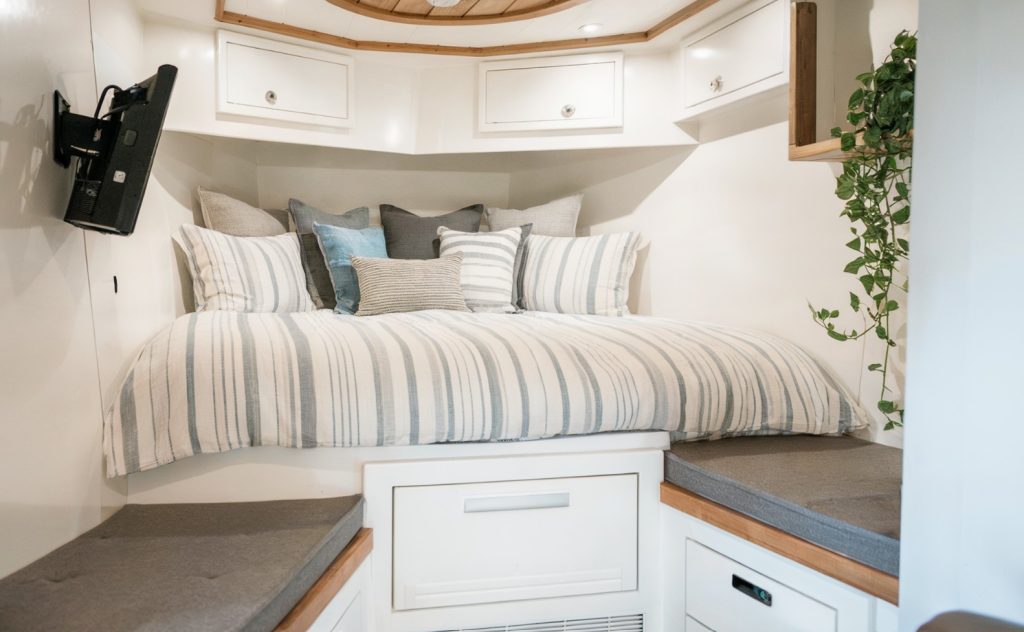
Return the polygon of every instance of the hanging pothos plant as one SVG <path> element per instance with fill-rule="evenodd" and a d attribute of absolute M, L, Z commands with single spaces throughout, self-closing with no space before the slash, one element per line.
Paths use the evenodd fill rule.
<path fill-rule="evenodd" d="M 854 315 L 860 315 L 865 325 L 857 330 L 839 326 L 840 310 L 810 307 L 814 318 L 834 340 L 846 341 L 875 336 L 884 342 L 884 357 L 868 366 L 868 370 L 881 373 L 882 387 L 877 406 L 887 419 L 886 430 L 903 424 L 903 408 L 893 398 L 890 386 L 890 355 L 897 344 L 892 337 L 889 318 L 900 306 L 900 300 L 907 288 L 904 266 L 909 250 L 905 225 L 909 222 L 914 100 L 914 81 L 916 65 L 916 35 L 903 31 L 895 38 L 890 54 L 878 68 L 857 77 L 861 85 L 850 97 L 847 118 L 854 130 L 832 129 L 832 136 L 840 139 L 841 148 L 846 154 L 842 173 L 837 179 L 836 195 L 846 203 L 841 215 L 850 219 L 853 238 L 845 245 L 859 254 L 845 266 L 845 272 L 858 276 L 860 284 L 857 292 L 850 292 L 849 306 Z"/>

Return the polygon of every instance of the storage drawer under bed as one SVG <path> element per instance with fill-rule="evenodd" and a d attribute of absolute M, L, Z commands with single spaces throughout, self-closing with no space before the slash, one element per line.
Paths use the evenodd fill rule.
<path fill-rule="evenodd" d="M 442 485 L 394 487 L 393 604 L 395 611 L 635 590 L 637 586 L 637 474 Z"/>
<path fill-rule="evenodd" d="M 686 600 L 687 630 L 725 632 L 756 629 L 761 632 L 828 632 L 837 630 L 837 613 L 834 608 L 759 573 L 693 540 L 686 540 Z"/>

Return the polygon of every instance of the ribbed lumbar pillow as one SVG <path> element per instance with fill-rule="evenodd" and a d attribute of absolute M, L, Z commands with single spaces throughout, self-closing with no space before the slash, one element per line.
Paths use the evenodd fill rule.
<path fill-rule="evenodd" d="M 460 281 L 460 274 L 463 258 L 460 252 L 435 259 L 413 260 L 374 258 L 353 256 L 351 260 L 356 273 L 360 292 L 360 301 L 357 316 L 365 316 L 436 309 L 468 312 Z"/>

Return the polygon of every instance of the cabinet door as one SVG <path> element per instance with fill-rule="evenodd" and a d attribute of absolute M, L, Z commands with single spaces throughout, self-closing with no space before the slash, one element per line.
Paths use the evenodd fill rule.
<path fill-rule="evenodd" d="M 752 12 L 685 46 L 685 106 L 690 107 L 726 95 L 784 72 L 786 63 L 786 2 L 775 0 Z"/>
<path fill-rule="evenodd" d="M 636 590 L 637 581 L 637 474 L 394 488 L 393 540 L 393 590 L 395 610 L 405 610 Z"/>
<path fill-rule="evenodd" d="M 757 630 L 761 632 L 834 632 L 837 627 L 837 613 L 835 609 L 734 561 L 723 555 L 689 539 L 686 546 L 686 611 L 688 616 L 719 632 L 734 630 Z"/>
<path fill-rule="evenodd" d="M 481 64 L 480 85 L 480 127 L 482 131 L 504 131 L 622 126 L 622 54 L 601 54 L 487 63 Z"/>
<path fill-rule="evenodd" d="M 352 63 L 350 57 L 221 31 L 218 52 L 219 112 L 330 126 L 345 127 L 350 125 L 352 117 L 350 102 Z"/>

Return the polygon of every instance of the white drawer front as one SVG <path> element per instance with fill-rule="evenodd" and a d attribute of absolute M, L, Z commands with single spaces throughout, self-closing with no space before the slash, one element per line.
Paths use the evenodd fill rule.
<path fill-rule="evenodd" d="M 837 630 L 837 613 L 835 609 L 760 574 L 692 540 L 688 540 L 686 547 L 686 614 L 716 632 L 728 632 L 754 630 L 761 632 L 828 632 Z M 749 595 L 760 591 L 764 600 Z"/>
<path fill-rule="evenodd" d="M 623 59 L 621 54 L 601 54 L 485 63 L 481 64 L 480 89 L 481 129 L 485 131 L 503 131 L 622 126 L 622 75 Z"/>
<path fill-rule="evenodd" d="M 394 488 L 393 593 L 395 610 L 403 610 L 635 590 L 637 585 L 637 474 L 607 476 Z"/>
<path fill-rule="evenodd" d="M 786 63 L 786 14 L 788 3 L 776 0 L 685 47 L 685 105 L 689 107 L 732 92 L 784 72 Z"/>
<path fill-rule="evenodd" d="M 353 62 L 351 58 L 336 53 L 284 43 L 227 31 L 219 31 L 218 39 L 218 112 L 223 113 L 335 127 L 350 127 L 353 121 L 351 102 L 353 85 Z"/>

